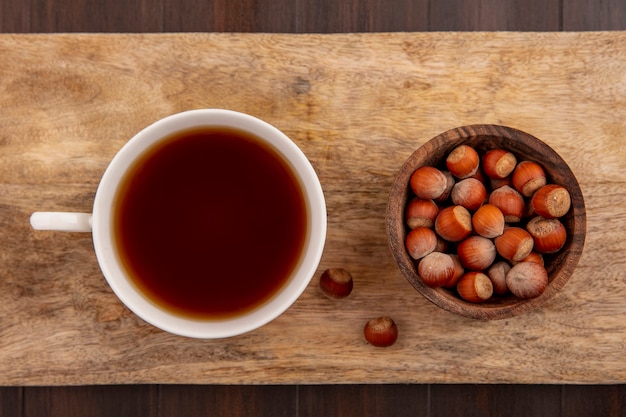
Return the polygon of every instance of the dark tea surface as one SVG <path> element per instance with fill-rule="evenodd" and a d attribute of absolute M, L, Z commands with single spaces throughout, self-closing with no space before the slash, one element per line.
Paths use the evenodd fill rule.
<path fill-rule="evenodd" d="M 127 175 L 118 193 L 114 217 L 114 228 L 122 262 L 141 291 L 156 304 L 178 314 L 199 319 L 222 318 L 240 314 L 254 308 L 269 299 L 285 282 L 298 263 L 307 233 L 307 209 L 299 182 L 283 159 L 272 149 L 247 133 L 234 130 L 203 128 L 178 133 L 148 151 L 133 167 Z"/>

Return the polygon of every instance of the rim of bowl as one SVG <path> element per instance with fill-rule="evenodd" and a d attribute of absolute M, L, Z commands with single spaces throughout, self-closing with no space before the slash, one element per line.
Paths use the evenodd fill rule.
<path fill-rule="evenodd" d="M 567 282 L 573 273 L 581 257 L 586 233 L 586 214 L 583 195 L 578 181 L 566 162 L 557 152 L 544 142 L 530 134 L 512 127 L 489 124 L 477 124 L 458 127 L 442 132 L 425 143 L 412 153 L 401 167 L 392 185 L 389 195 L 386 216 L 386 227 L 392 254 L 400 270 L 412 286 L 428 300 L 447 311 L 467 317 L 490 320 L 514 317 L 536 308 L 555 296 Z M 533 299 L 520 299 L 510 295 L 504 298 L 484 303 L 471 303 L 462 299 L 449 290 L 442 288 L 433 288 L 424 284 L 417 274 L 415 263 L 406 250 L 404 242 L 407 231 L 404 221 L 404 209 L 410 194 L 409 181 L 412 172 L 419 167 L 426 165 L 438 166 L 443 163 L 443 156 L 460 144 L 473 144 L 483 151 L 496 147 L 496 143 L 514 153 L 519 160 L 521 155 L 531 154 L 532 157 L 524 156 L 525 160 L 534 160 L 542 165 L 550 181 L 566 185 L 571 195 L 572 205 L 570 211 L 561 219 L 569 233 L 566 242 L 560 252 L 549 257 L 546 266 L 549 276 L 549 284 L 543 294 Z M 557 163 L 546 164 L 549 159 Z"/>

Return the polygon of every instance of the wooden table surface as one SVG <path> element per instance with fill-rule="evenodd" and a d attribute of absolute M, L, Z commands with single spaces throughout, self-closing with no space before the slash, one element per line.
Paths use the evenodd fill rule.
<path fill-rule="evenodd" d="M 311 34 L 307 35 L 253 34 L 84 35 L 0 35 L 0 148 L 0 228 L 3 238 L 0 260 L 0 385 L 43 385 L 142 383 L 327 383 L 329 378 L 340 383 L 470 382 L 509 383 L 621 383 L 626 382 L 626 283 L 622 255 L 625 251 L 626 87 L 626 32 L 550 33 L 480 33 Z M 318 272 L 333 265 L 348 268 L 355 276 L 355 290 L 348 300 L 328 301 L 316 288 L 318 273 L 302 297 L 279 319 L 250 334 L 217 341 L 193 340 L 166 334 L 139 320 L 116 299 L 99 271 L 89 235 L 31 231 L 27 220 L 34 210 L 90 210 L 98 181 L 111 157 L 139 129 L 165 115 L 202 106 L 228 108 L 253 114 L 279 127 L 303 149 L 318 172 L 327 198 L 329 227 L 326 249 Z M 587 240 L 579 266 L 562 293 L 539 309 L 515 319 L 484 322 L 459 317 L 435 307 L 415 292 L 400 274 L 389 253 L 384 224 L 387 192 L 398 168 L 415 148 L 445 129 L 473 123 L 497 123 L 522 129 L 544 140 L 565 158 L 581 184 L 587 206 Z M 374 349 L 361 338 L 364 321 L 382 314 L 393 316 L 400 328 L 400 341 L 390 349 Z"/>

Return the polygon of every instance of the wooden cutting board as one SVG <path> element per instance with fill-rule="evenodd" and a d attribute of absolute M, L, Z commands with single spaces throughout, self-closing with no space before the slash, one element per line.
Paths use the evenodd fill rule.
<path fill-rule="evenodd" d="M 65 384 L 170 383 L 608 383 L 626 383 L 626 38 L 625 32 L 586 33 L 422 33 L 315 35 L 250 34 L 89 35 L 0 35 L 0 385 Z M 193 108 L 225 108 L 250 113 L 279 127 L 303 149 L 319 174 L 327 199 L 329 228 L 326 248 L 317 274 L 301 298 L 281 317 L 253 333 L 222 340 L 195 340 L 166 334 L 141 321 L 119 303 L 99 271 L 89 234 L 31 231 L 28 218 L 36 210 L 90 211 L 99 179 L 113 155 L 134 133 L 163 116 Z M 587 206 L 588 234 L 579 267 L 561 293 L 545 305 L 519 318 L 487 322 L 463 318 L 439 309 L 417 293 L 400 274 L 390 254 L 385 229 L 386 200 L 391 183 L 404 160 L 425 141 L 449 128 L 476 123 L 502 124 L 521 129 L 544 140 L 566 160 L 580 182 Z M 350 269 L 356 281 L 353 295 L 342 301 L 328 301 L 317 288 L 319 273 L 330 266 Z M 395 346 L 383 350 L 366 344 L 361 332 L 366 320 L 388 314 L 397 321 L 401 334 Z"/>

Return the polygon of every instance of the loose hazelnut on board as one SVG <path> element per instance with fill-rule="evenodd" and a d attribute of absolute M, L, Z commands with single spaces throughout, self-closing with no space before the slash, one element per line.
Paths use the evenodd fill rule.
<path fill-rule="evenodd" d="M 458 242 L 469 236 L 472 231 L 471 218 L 470 212 L 462 206 L 456 205 L 454 206 L 449 206 L 441 210 L 435 220 L 435 230 L 442 238 L 450 242 Z"/>
<path fill-rule="evenodd" d="M 491 265 L 486 272 L 486 274 L 490 279 L 493 286 L 493 290 L 494 294 L 501 295 L 508 293 L 508 287 L 506 283 L 506 274 L 511 270 L 511 266 L 508 262 L 504 261 L 498 261 Z"/>
<path fill-rule="evenodd" d="M 476 211 L 472 217 L 472 223 L 473 229 L 478 235 L 492 239 L 502 234 L 505 226 L 505 220 L 504 215 L 500 209 L 496 206 L 491 204 L 485 204 Z"/>
<path fill-rule="evenodd" d="M 364 336 L 368 343 L 377 347 L 388 347 L 392 345 L 397 341 L 398 335 L 398 328 L 394 321 L 390 317 L 385 316 L 367 321 L 364 329 Z"/>
<path fill-rule="evenodd" d="M 459 280 L 457 284 L 457 291 L 464 300 L 475 303 L 483 302 L 489 299 L 493 293 L 493 286 L 491 281 L 488 276 L 481 272 L 475 271 L 471 271 L 464 274 Z"/>
<path fill-rule="evenodd" d="M 424 199 L 437 199 L 446 191 L 448 184 L 448 180 L 444 174 L 439 169 L 428 166 L 424 166 L 415 170 L 410 179 L 410 187 L 417 197 Z"/>
<path fill-rule="evenodd" d="M 477 210 L 485 201 L 487 194 L 486 188 L 480 180 L 473 178 L 467 178 L 456 183 L 453 188 L 451 194 L 451 199 L 454 204 L 463 206 L 464 207 L 471 211 Z"/>
<path fill-rule="evenodd" d="M 419 263 L 417 272 L 419 276 L 425 284 L 431 287 L 440 287 L 448 283 L 455 273 L 455 265 L 451 255 L 439 252 L 432 252 L 421 259 Z"/>
<path fill-rule="evenodd" d="M 451 152 L 446 159 L 446 165 L 449 171 L 456 177 L 462 179 L 470 177 L 478 172 L 479 162 L 479 156 L 475 149 L 467 145 L 459 145 Z"/>
<path fill-rule="evenodd" d="M 542 167 L 538 163 L 531 161 L 520 161 L 517 165 L 512 175 L 512 182 L 515 189 L 525 197 L 531 197 L 534 193 L 536 191 L 547 183 L 546 175 Z"/>
<path fill-rule="evenodd" d="M 487 269 L 494 261 L 496 257 L 496 249 L 493 242 L 491 240 L 481 236 L 470 236 L 459 243 L 457 249 L 457 253 L 462 264 L 466 269 L 479 271 Z"/>
<path fill-rule="evenodd" d="M 501 210 L 505 218 L 505 222 L 512 223 L 520 222 L 524 214 L 525 204 L 523 196 L 516 190 L 508 186 L 503 186 L 492 191 L 488 199 L 488 203 L 496 206 Z"/>
<path fill-rule="evenodd" d="M 411 257 L 416 260 L 420 259 L 425 256 L 434 251 L 437 245 L 437 237 L 435 233 L 432 229 L 424 227 L 417 227 L 417 228 L 410 230 L 407 235 L 405 244 L 408 252 Z"/>
<path fill-rule="evenodd" d="M 511 174 L 517 165 L 517 159 L 512 153 L 503 149 L 494 149 L 486 152 L 482 160 L 482 166 L 485 173 L 490 179 L 503 179 Z"/>
<path fill-rule="evenodd" d="M 506 276 L 506 282 L 509 289 L 517 297 L 526 299 L 530 298 L 534 298 L 542 294 L 545 290 L 548 284 L 548 275 L 546 269 L 542 266 L 533 262 L 523 262 L 513 266 Z"/>
<path fill-rule="evenodd" d="M 435 202 L 431 199 L 426 200 L 415 197 L 407 205 L 405 212 L 406 224 L 412 229 L 419 227 L 433 227 L 435 219 L 439 211 L 439 208 Z"/>
<path fill-rule="evenodd" d="M 353 279 L 351 275 L 347 270 L 340 268 L 329 268 L 322 273 L 319 283 L 321 291 L 328 297 L 334 299 L 339 299 L 347 297 L 352 292 L 353 286 Z"/>
<path fill-rule="evenodd" d="M 548 184 L 538 189 L 533 195 L 531 201 L 532 208 L 536 214 L 546 218 L 558 218 L 563 216 L 569 211 L 571 204 L 571 198 L 569 192 L 565 187 L 555 184 Z"/>
<path fill-rule="evenodd" d="M 548 219 L 538 216 L 530 220 L 526 225 L 526 229 L 532 237 L 534 241 L 534 250 L 540 253 L 556 253 L 564 246 L 567 236 L 567 232 L 563 224 L 557 219 Z"/>
<path fill-rule="evenodd" d="M 530 233 L 523 229 L 518 227 L 508 227 L 501 236 L 497 237 L 494 241 L 497 252 L 504 258 L 512 262 L 517 262 L 529 255 L 533 249 L 533 238 Z"/>

